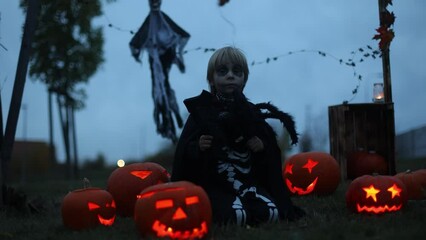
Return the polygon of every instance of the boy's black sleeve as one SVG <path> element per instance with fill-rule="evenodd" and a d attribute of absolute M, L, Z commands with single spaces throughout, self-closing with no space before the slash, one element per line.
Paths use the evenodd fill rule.
<path fill-rule="evenodd" d="M 203 175 L 202 171 L 203 165 L 200 156 L 200 150 L 198 144 L 198 139 L 200 134 L 200 130 L 196 123 L 190 115 L 183 129 L 176 148 L 173 164 L 171 176 L 171 181 L 179 181 L 183 180 L 190 181 L 196 183 L 200 182 L 200 175 Z"/>

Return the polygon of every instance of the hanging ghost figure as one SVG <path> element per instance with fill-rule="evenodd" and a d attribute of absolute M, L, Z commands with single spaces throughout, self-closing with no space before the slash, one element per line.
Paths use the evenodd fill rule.
<path fill-rule="evenodd" d="M 154 102 L 154 118 L 157 128 L 157 133 L 176 142 L 176 130 L 173 115 L 180 129 L 183 124 L 179 111 L 174 91 L 171 87 L 169 81 L 169 72 L 173 63 L 176 64 L 181 72 L 185 73 L 185 66 L 183 60 L 183 49 L 191 35 L 177 25 L 170 17 L 160 10 L 161 0 L 149 0 L 150 12 L 137 32 L 129 43 L 132 56 L 139 62 L 141 62 L 140 55 L 143 50 L 147 50 L 149 60 L 152 82 L 152 95 Z"/>

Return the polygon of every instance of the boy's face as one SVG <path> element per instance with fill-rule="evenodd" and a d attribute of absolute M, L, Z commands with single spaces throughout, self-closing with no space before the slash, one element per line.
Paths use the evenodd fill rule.
<path fill-rule="evenodd" d="M 234 91 L 242 92 L 245 84 L 244 78 L 245 78 L 242 66 L 238 64 L 228 63 L 223 64 L 219 64 L 215 69 L 213 77 L 213 86 L 217 92 L 225 96 L 231 96 Z"/>

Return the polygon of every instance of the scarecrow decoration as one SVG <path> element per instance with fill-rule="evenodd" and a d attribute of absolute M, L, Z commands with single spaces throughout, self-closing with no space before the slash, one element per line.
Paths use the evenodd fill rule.
<path fill-rule="evenodd" d="M 140 55 L 143 50 L 148 51 L 152 82 L 152 95 L 154 102 L 154 119 L 157 126 L 157 133 L 175 142 L 177 141 L 175 125 L 173 115 L 180 129 L 184 125 L 180 115 L 174 91 L 170 85 L 168 75 L 172 64 L 175 63 L 181 72 L 185 73 L 185 66 L 183 60 L 183 49 L 190 37 L 188 33 L 180 27 L 168 16 L 160 10 L 161 0 L 149 0 L 150 12 L 139 29 L 129 43 L 132 55 L 137 62 L 141 62 Z"/>

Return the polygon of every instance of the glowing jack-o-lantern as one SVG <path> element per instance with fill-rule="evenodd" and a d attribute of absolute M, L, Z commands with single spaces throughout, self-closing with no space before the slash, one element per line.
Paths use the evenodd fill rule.
<path fill-rule="evenodd" d="M 306 195 L 310 194 L 325 195 L 333 193 L 340 183 L 340 172 L 338 163 L 331 155 L 323 152 L 304 152 L 292 156 L 285 160 L 282 171 L 284 180 L 287 187 L 292 194 L 299 195 Z"/>
<path fill-rule="evenodd" d="M 405 185 L 398 178 L 393 176 L 377 175 L 374 176 L 370 175 L 364 175 L 353 180 L 349 186 L 346 193 L 346 204 L 349 209 L 357 213 L 363 213 L 380 214 L 388 212 L 392 212 L 400 210 L 407 202 L 407 193 Z"/>
<path fill-rule="evenodd" d="M 170 175 L 165 168 L 158 164 L 153 162 L 144 162 L 142 163 L 133 163 L 120 168 L 115 169 L 109 176 L 107 184 L 107 190 L 111 193 L 115 200 L 117 205 L 117 214 L 124 216 L 133 216 L 135 201 L 136 203 L 137 196 L 141 191 L 148 187 L 156 184 L 168 182 L 170 178 Z"/>
<path fill-rule="evenodd" d="M 106 226 L 110 226 L 114 223 L 116 215 L 116 206 L 111 194 L 105 190 L 99 188 L 89 187 L 88 188 L 80 189 L 70 192 L 63 198 L 61 209 L 61 213 L 64 226 L 74 230 L 79 230 L 91 228 L 101 225 Z"/>
<path fill-rule="evenodd" d="M 211 206 L 208 196 L 202 188 L 187 181 L 182 181 L 178 182 L 173 182 L 152 186 L 147 188 L 141 192 L 135 205 L 134 219 L 138 230 L 142 236 L 148 236 L 172 239 L 200 239 L 207 236 L 211 221 Z"/>

